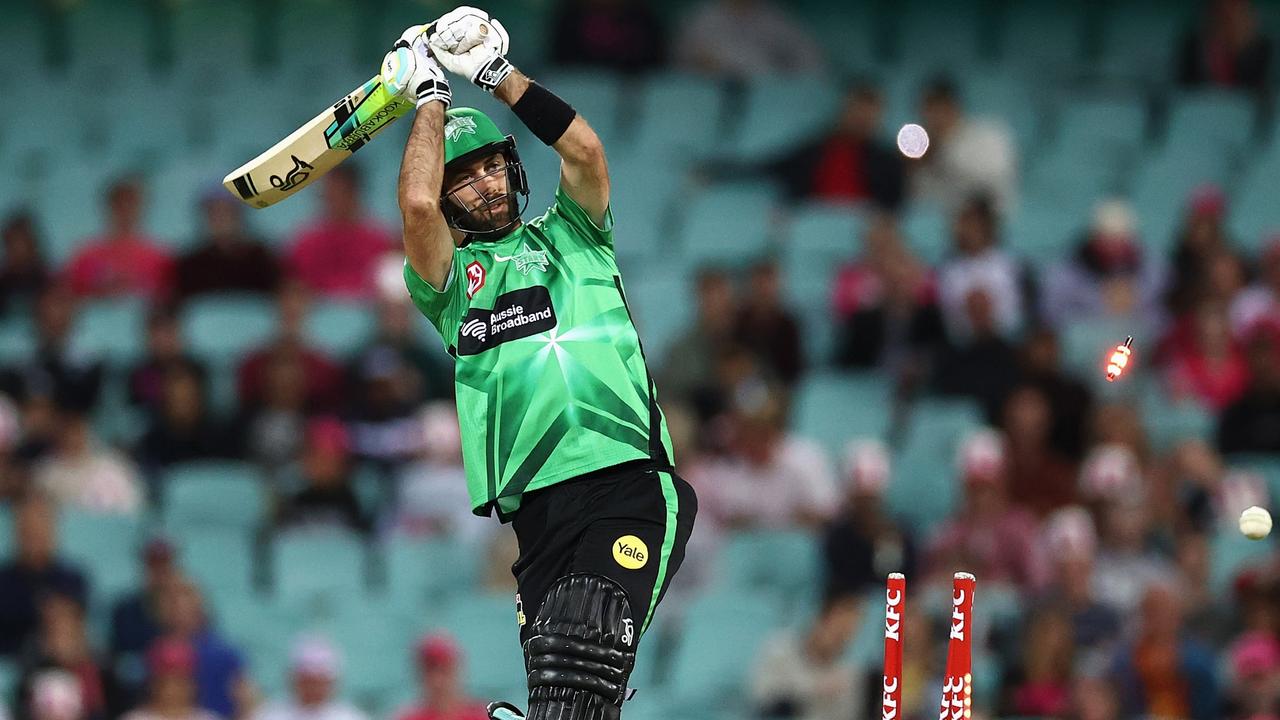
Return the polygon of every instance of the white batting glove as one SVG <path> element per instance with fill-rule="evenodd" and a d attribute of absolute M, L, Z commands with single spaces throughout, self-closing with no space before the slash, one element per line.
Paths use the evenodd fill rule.
<path fill-rule="evenodd" d="M 429 33 L 429 44 L 434 55 L 444 68 L 469 80 L 490 94 L 515 69 L 505 57 L 509 47 L 509 35 L 501 23 L 483 11 L 469 6 L 462 6 L 444 15 L 431 25 Z"/>
<path fill-rule="evenodd" d="M 380 74 L 383 84 L 395 95 L 412 97 L 419 108 L 428 102 L 440 101 L 447 109 L 451 102 L 451 91 L 448 79 L 430 52 L 424 30 L 426 26 L 415 26 L 404 33 L 393 50 L 384 57 Z"/>

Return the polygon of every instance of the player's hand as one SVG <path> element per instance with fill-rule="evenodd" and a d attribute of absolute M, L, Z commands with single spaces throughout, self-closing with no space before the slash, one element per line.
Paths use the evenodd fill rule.
<path fill-rule="evenodd" d="M 414 34 L 414 28 L 408 29 L 396 44 L 395 48 L 384 57 L 380 74 L 382 82 L 393 94 L 412 97 L 419 108 L 428 102 L 439 101 L 447 108 L 451 102 L 451 92 L 448 79 L 430 52 L 423 26 L 417 26 L 418 32 Z"/>
<path fill-rule="evenodd" d="M 466 78 L 490 94 L 515 69 L 504 57 L 509 48 L 509 35 L 501 23 L 483 11 L 464 5 L 446 14 L 433 23 L 428 36 L 431 50 L 442 66 L 452 72 Z"/>

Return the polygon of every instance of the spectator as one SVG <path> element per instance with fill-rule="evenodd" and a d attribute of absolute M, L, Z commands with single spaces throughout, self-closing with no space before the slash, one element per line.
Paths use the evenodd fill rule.
<path fill-rule="evenodd" d="M 47 499 L 31 493 L 18 504 L 14 512 L 13 540 L 14 556 L 0 567 L 0 654 L 12 657 L 22 648 L 38 624 L 40 599 L 49 594 L 59 594 L 74 598 L 83 608 L 89 599 L 89 584 L 80 570 L 56 557 L 57 539 L 55 509 Z"/>
<path fill-rule="evenodd" d="M 681 30 L 675 42 L 674 57 L 681 68 L 688 71 L 740 80 L 747 80 L 771 74 L 820 71 L 823 66 L 821 51 L 814 38 L 780 7 L 766 0 L 704 0 L 681 25 Z"/>
<path fill-rule="evenodd" d="M 336 417 L 327 416 L 308 421 L 302 459 L 303 489 L 285 500 L 279 509 L 277 526 L 281 528 L 317 527 L 324 528 L 343 528 L 366 533 L 372 527 L 351 486 L 349 450 L 349 437 L 346 429 Z"/>
<path fill-rule="evenodd" d="M 1116 659 L 1114 674 L 1122 694 L 1121 700 L 1125 716 L 1175 717 L 1196 720 L 1215 720 L 1221 717 L 1214 660 L 1207 648 L 1185 636 L 1183 629 L 1183 609 L 1179 586 L 1167 580 L 1149 583 L 1142 595 L 1140 624 L 1137 638 L 1122 650 Z"/>
<path fill-rule="evenodd" d="M 1036 527 L 1033 516 L 1023 508 L 1011 502 L 1007 495 L 1007 452 L 1004 437 L 990 429 L 975 432 L 965 439 L 959 451 L 958 463 L 964 491 L 962 506 L 946 521 L 929 542 L 925 565 L 928 578 L 949 578 L 955 568 L 968 568 L 985 582 L 1007 584 L 1023 592 L 1034 592 L 1044 585 L 1045 573 L 1039 551 L 1034 542 Z"/>
<path fill-rule="evenodd" d="M 177 578 L 165 586 L 160 596 L 159 612 L 165 638 L 186 643 L 194 654 L 196 702 L 200 707 L 225 718 L 241 717 L 236 698 L 243 697 L 246 685 L 245 663 L 240 651 L 224 638 L 214 625 L 205 611 L 203 598 L 197 586 L 182 578 Z"/>
<path fill-rule="evenodd" d="M 552 62 L 561 66 L 591 68 L 633 73 L 658 69 L 665 61 L 667 39 L 664 24 L 656 9 L 642 0 L 562 0 L 553 15 L 550 51 Z"/>
<path fill-rule="evenodd" d="M 58 428 L 55 443 L 51 453 L 35 465 L 33 475 L 35 483 L 59 504 L 94 513 L 132 515 L 142 512 L 145 499 L 143 485 L 133 462 L 124 454 L 103 444 L 95 434 L 89 420 L 81 409 L 63 406 L 58 413 Z"/>
<path fill-rule="evenodd" d="M 1259 632 L 1251 632 L 1244 635 L 1231 645 L 1229 652 L 1232 681 L 1225 689 L 1225 717 L 1235 720 L 1280 716 L 1280 642 L 1275 636 Z"/>
<path fill-rule="evenodd" d="M 1170 395 L 1175 399 L 1189 397 L 1217 413 L 1233 403 L 1243 395 L 1249 380 L 1247 363 L 1231 335 L 1228 315 L 1225 307 L 1214 303 L 1208 303 L 1196 309 L 1194 316 L 1193 335 L 1185 340 L 1175 337 L 1169 351 L 1167 374 Z"/>
<path fill-rule="evenodd" d="M 1261 323 L 1270 323 L 1280 326 L 1280 233 L 1265 242 L 1259 258 L 1259 271 L 1255 282 L 1237 295 L 1231 302 L 1230 310 L 1233 332 L 1237 338 L 1244 338 Z"/>
<path fill-rule="evenodd" d="M 421 456 L 399 473 L 393 527 L 397 533 L 412 536 L 435 535 L 473 541 L 487 532 L 491 525 L 477 521 L 471 512 L 471 503 L 467 491 L 463 467 L 460 431 L 455 405 L 446 401 L 436 401 L 424 408 L 417 422 L 422 439 Z"/>
<path fill-rule="evenodd" d="M 924 87 L 921 103 L 921 115 L 930 138 L 929 152 L 913 165 L 912 189 L 914 198 L 936 204 L 946 211 L 957 211 L 975 195 L 990 196 L 995 213 L 1006 217 L 1016 205 L 1018 157 L 1014 141 L 1008 129 L 997 121 L 970 117 L 965 112 L 962 100 L 954 83 L 949 78 L 936 78 Z"/>
<path fill-rule="evenodd" d="M 63 670 L 52 669 L 39 672 L 31 680 L 30 702 L 26 716 L 34 720 L 86 720 L 80 689 L 80 681 L 73 675 Z M 0 717 L 9 720 L 7 708 L 0 704 Z"/>
<path fill-rule="evenodd" d="M 1046 394 L 1035 385 L 1023 384 L 1013 391 L 1003 402 L 1001 427 L 1008 439 L 1009 496 L 1012 501 L 1025 507 L 1041 518 L 1062 507 L 1075 502 L 1077 469 L 1052 446 L 1052 407 Z"/>
<path fill-rule="evenodd" d="M 402 295 L 394 298 L 382 298 L 376 306 L 378 324 L 376 334 L 372 341 L 357 354 L 354 366 L 358 370 L 375 356 L 383 356 L 388 351 L 394 353 L 399 363 L 408 372 L 404 379 L 406 394 L 416 404 L 438 399 L 452 399 L 454 390 L 452 365 L 442 360 L 435 347 L 429 348 L 415 325 L 415 311 L 410 301 Z"/>
<path fill-rule="evenodd" d="M 175 551 L 171 543 L 162 537 L 155 536 L 146 543 L 141 554 L 144 579 L 142 587 L 136 592 L 120 599 L 115 604 L 111 616 L 110 639 L 110 652 L 122 693 L 135 701 L 139 699 L 146 680 L 145 653 L 163 633 L 161 610 L 165 595 L 172 584 L 182 580 L 175 562 Z"/>
<path fill-rule="evenodd" d="M 317 637 L 304 637 L 297 642 L 293 650 L 290 663 L 291 679 L 291 695 L 289 699 L 272 702 L 258 712 L 253 720 L 366 720 L 364 714 L 352 706 L 334 697 L 334 689 L 339 677 L 339 658 L 335 649 L 324 639 Z"/>
<path fill-rule="evenodd" d="M 361 200 L 361 178 L 357 167 L 351 163 L 345 163 L 331 170 L 323 180 L 322 193 L 323 215 L 303 229 L 294 240 L 287 261 L 289 273 L 310 291 L 325 297 L 370 299 L 376 291 L 376 270 L 381 257 L 398 246 L 390 232 L 367 215 Z"/>
<path fill-rule="evenodd" d="M 64 285 L 51 285 L 38 298 L 35 311 L 36 351 L 32 358 L 8 370 L 4 375 L 2 383 L 7 393 L 24 405 L 37 398 L 63 404 L 73 404 L 78 408 L 87 410 L 95 405 L 101 388 L 104 370 L 103 365 L 94 355 L 86 353 L 72 347 L 71 336 L 77 313 L 77 302 Z"/>
<path fill-rule="evenodd" d="M 238 426 L 244 427 L 244 449 L 251 459 L 259 463 L 271 479 L 276 479 L 288 465 L 296 460 L 301 450 L 308 407 L 304 366 L 300 358 L 293 354 L 267 356 L 262 367 L 263 397 L 258 401 L 242 409 Z"/>
<path fill-rule="evenodd" d="M 1048 401 L 1050 410 L 1050 442 L 1053 450 L 1069 461 L 1076 462 L 1083 456 L 1087 421 L 1092 409 L 1092 396 L 1088 387 L 1077 378 L 1064 371 L 1061 366 L 1058 334 L 1049 326 L 1039 326 L 1028 332 L 1019 353 L 1020 384 L 1038 389 Z"/>
<path fill-rule="evenodd" d="M 861 594 L 879 587 L 889 573 L 897 571 L 913 577 L 917 562 L 917 548 L 914 536 L 895 521 L 885 506 L 883 496 L 892 475 L 888 450 L 877 440 L 853 440 L 847 449 L 845 475 L 847 479 L 844 501 L 840 512 L 824 531 L 823 550 L 826 579 L 824 592 L 828 596 Z"/>
<path fill-rule="evenodd" d="M 312 411 L 331 410 L 341 406 L 343 398 L 343 376 L 341 368 L 323 353 L 307 344 L 304 328 L 309 302 L 308 292 L 299 283 L 285 282 L 277 298 L 280 320 L 280 329 L 276 338 L 265 346 L 251 353 L 238 369 L 238 384 L 242 407 L 252 408 L 260 404 L 270 390 L 268 368 L 275 360 L 286 360 L 298 363 L 302 371 L 305 385 L 305 406 Z"/>
<path fill-rule="evenodd" d="M 1219 255 L 1230 254 L 1231 244 L 1225 227 L 1227 199 L 1217 186 L 1207 185 L 1196 189 L 1190 197 L 1183 226 L 1178 237 L 1173 259 L 1168 301 L 1169 309 L 1176 315 L 1187 312 L 1211 294 L 1212 275 L 1210 267 Z"/>
<path fill-rule="evenodd" d="M 1053 327 L 1061 329 L 1070 322 L 1106 316 L 1119 317 L 1142 317 L 1146 325 L 1158 325 L 1165 315 L 1160 309 L 1160 298 L 1164 291 L 1166 271 L 1159 261 L 1145 254 L 1136 234 L 1136 220 L 1129 203 L 1119 200 L 1109 200 L 1098 204 L 1094 214 L 1093 225 L 1070 260 L 1047 273 L 1044 278 L 1042 314 Z"/>
<path fill-rule="evenodd" d="M 1192 29 L 1182 40 L 1178 61 L 1178 78 L 1181 85 L 1188 87 L 1217 86 L 1261 92 L 1267 88 L 1271 61 L 1271 42 L 1260 30 L 1256 13 L 1249 0 L 1212 0 L 1205 4 L 1205 14 L 1198 26 Z"/>
<path fill-rule="evenodd" d="M 687 400 L 695 409 L 700 420 L 705 422 L 722 411 L 727 401 L 720 392 L 720 378 L 716 371 L 723 348 L 730 343 L 738 310 L 733 279 L 727 271 L 719 268 L 704 268 L 699 271 L 695 284 L 697 314 L 694 323 L 675 338 L 663 363 L 659 385 L 664 394 Z"/>
<path fill-rule="evenodd" d="M 844 656 L 846 646 L 853 636 L 861 618 L 862 606 L 855 596 L 836 596 L 826 598 L 819 613 L 805 633 L 783 629 L 766 642 L 756 661 L 749 692 L 758 718 L 795 718 L 805 720 L 836 720 L 851 717 L 854 708 L 862 707 L 862 686 L 855 681 L 857 674 Z"/>
<path fill-rule="evenodd" d="M 817 527 L 831 516 L 837 506 L 837 494 L 829 462 L 817 444 L 786 432 L 783 401 L 776 391 L 766 391 L 762 395 L 744 397 L 735 408 L 730 419 L 730 452 L 700 468 L 695 481 L 703 511 L 711 523 L 724 527 L 755 527 L 772 528 Z"/>
<path fill-rule="evenodd" d="M 967 330 L 966 336 L 960 340 L 947 343 L 939 352 L 934 368 L 933 387 L 940 395 L 969 397 L 981 404 L 988 418 L 999 417 L 999 404 L 1012 390 L 1017 380 L 1018 365 L 1016 348 L 998 333 L 992 299 L 984 289 L 973 289 L 966 298 Z"/>
<path fill-rule="evenodd" d="M 17 694 L 19 708 L 30 707 L 35 678 L 47 670 L 63 670 L 76 679 L 83 716 L 91 720 L 104 720 L 114 715 L 115 696 L 112 680 L 104 665 L 95 658 L 87 637 L 84 614 L 85 609 L 76 597 L 55 592 L 40 598 L 38 628 L 23 652 L 20 662 L 20 677 Z"/>
<path fill-rule="evenodd" d="M 206 380 L 206 370 L 200 362 L 190 355 L 185 346 L 178 318 L 172 307 L 162 306 L 151 310 L 147 323 L 146 356 L 129 372 L 128 381 L 130 401 L 152 414 L 158 413 L 163 406 L 166 375 L 172 367 L 176 366 L 196 375 L 201 386 Z"/>
<path fill-rule="evenodd" d="M 172 290 L 173 276 L 173 260 L 155 240 L 145 234 L 141 227 L 144 199 L 143 185 L 135 178 L 125 178 L 112 183 L 106 191 L 107 225 L 102 235 L 86 240 L 67 265 L 66 273 L 72 290 L 79 296 L 95 298 L 125 295 L 141 296 L 154 301 L 166 298 Z"/>
<path fill-rule="evenodd" d="M 0 241 L 3 247 L 3 253 L 0 257 L 0 315 L 24 313 L 32 306 L 48 284 L 50 274 L 41 250 L 39 237 L 33 216 L 26 212 L 19 212 L 6 218 L 0 228 Z"/>
<path fill-rule="evenodd" d="M 1045 602 L 1061 602 L 1070 616 L 1072 642 L 1081 665 L 1090 666 L 1111 655 L 1120 632 L 1122 617 L 1098 598 L 1094 577 L 1097 536 L 1094 522 L 1088 511 L 1078 505 L 1059 509 L 1046 520 L 1044 527 L 1044 545 L 1046 554 L 1051 560 L 1051 581 L 1044 594 Z"/>
<path fill-rule="evenodd" d="M 780 270 L 776 261 L 768 260 L 756 264 L 751 268 L 748 292 L 738 311 L 732 336 L 738 344 L 756 355 L 761 365 L 770 375 L 789 386 L 796 382 L 804 370 L 804 354 L 803 333 L 794 312 L 786 306 L 782 298 Z"/>
<path fill-rule="evenodd" d="M 952 255 L 941 266 L 938 279 L 940 304 L 949 335 L 954 342 L 961 342 L 972 337 L 976 331 L 970 321 L 968 304 L 970 296 L 977 290 L 987 295 L 992 304 L 994 329 L 1000 336 L 1008 337 L 1021 330 L 1023 322 L 1023 308 L 1026 303 L 1024 271 L 1014 257 L 999 247 L 998 219 L 989 200 L 983 197 L 973 197 L 957 212 L 952 223 Z"/>
<path fill-rule="evenodd" d="M 1241 396 L 1225 408 L 1220 418 L 1217 435 L 1218 449 L 1225 454 L 1255 452 L 1280 453 L 1280 327 L 1262 323 L 1251 333 L 1245 344 L 1245 355 L 1250 375 L 1249 383 Z"/>
<path fill-rule="evenodd" d="M 123 716 L 123 720 L 217 720 L 220 716 L 197 705 L 196 664 L 196 655 L 190 644 L 178 639 L 162 639 L 154 643 L 148 650 L 149 692 L 146 702 Z"/>
<path fill-rule="evenodd" d="M 380 470 L 392 474 L 410 460 L 420 447 L 422 434 L 417 411 L 420 405 L 416 397 L 418 387 L 414 380 L 415 370 L 404 363 L 401 355 L 391 348 L 380 348 L 364 354 L 356 367 L 350 382 L 355 394 L 355 403 L 350 424 L 353 450 L 359 458 L 369 461 Z"/>
<path fill-rule="evenodd" d="M 18 454 L 22 441 L 23 428 L 18 407 L 7 397 L 0 393 L 0 503 L 8 503 L 12 508 L 27 490 L 28 482 L 25 464 L 19 459 Z"/>
<path fill-rule="evenodd" d="M 945 340 L 945 332 L 937 300 L 937 290 L 930 271 L 903 245 L 890 216 L 877 216 L 867 230 L 862 258 L 841 268 L 833 287 L 833 303 L 838 325 L 835 361 L 839 367 L 862 369 L 882 368 L 913 379 L 925 373 L 931 367 L 934 354 Z"/>
<path fill-rule="evenodd" d="M 1120 720 L 1124 717 L 1121 713 L 1117 689 L 1109 677 L 1085 676 L 1077 679 L 1072 688 L 1072 713 L 1070 717 L 1080 720 Z"/>
<path fill-rule="evenodd" d="M 200 209 L 204 216 L 205 235 L 193 250 L 181 257 L 177 264 L 177 298 L 179 302 L 210 293 L 229 292 L 274 293 L 278 288 L 281 276 L 280 264 L 270 250 L 257 238 L 251 236 L 244 224 L 244 205 L 219 186 L 209 188 L 201 198 Z"/>
<path fill-rule="evenodd" d="M 839 115 L 830 127 L 787 150 L 769 162 L 766 168 L 782 182 L 789 200 L 795 202 L 810 200 L 843 203 L 869 203 L 880 210 L 895 212 L 901 208 L 905 193 L 905 178 L 902 158 L 897 149 L 882 135 L 883 92 L 872 83 L 864 81 L 850 85 L 846 90 Z"/>
<path fill-rule="evenodd" d="M 397 714 L 397 720 L 488 720 L 489 716 L 484 704 L 467 696 L 462 684 L 462 652 L 448 635 L 436 634 L 424 637 L 418 644 L 416 655 L 419 682 L 422 695 L 417 705 L 403 710 Z"/>
<path fill-rule="evenodd" d="M 212 417 L 209 412 L 200 376 L 184 365 L 172 365 L 164 375 L 161 404 L 140 442 L 135 455 L 143 466 L 154 473 L 174 463 L 211 458 L 234 457 L 239 454 L 239 443 L 233 430 Z"/>
<path fill-rule="evenodd" d="M 1010 715 L 1044 717 L 1060 717 L 1068 712 L 1071 701 L 1072 664 L 1074 647 L 1071 623 L 1065 612 L 1050 606 L 1037 609 L 1028 621 L 1025 633 L 1022 661 L 1014 666 L 1011 677 L 1005 681 L 1009 690 L 1006 712 Z"/>

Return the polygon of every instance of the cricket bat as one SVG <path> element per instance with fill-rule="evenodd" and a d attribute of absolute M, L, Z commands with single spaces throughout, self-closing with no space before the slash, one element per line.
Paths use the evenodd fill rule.
<path fill-rule="evenodd" d="M 392 95 L 384 86 L 379 76 L 375 76 L 272 147 L 227 175 L 223 181 L 224 186 L 237 197 L 253 207 L 264 208 L 275 204 L 294 194 L 345 160 L 362 147 L 380 130 L 411 111 L 415 107 L 414 99 Z"/>

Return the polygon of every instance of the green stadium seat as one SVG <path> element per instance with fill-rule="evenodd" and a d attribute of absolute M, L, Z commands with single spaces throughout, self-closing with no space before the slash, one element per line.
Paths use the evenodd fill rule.
<path fill-rule="evenodd" d="M 763 593 L 794 601 L 813 591 L 819 585 L 821 577 L 821 561 L 819 543 L 812 533 L 803 530 L 785 531 L 758 530 L 732 533 L 726 537 L 717 565 L 720 574 L 719 586 L 723 592 L 746 594 Z"/>
<path fill-rule="evenodd" d="M 755 80 L 748 89 L 745 107 L 738 127 L 731 130 L 722 140 L 725 144 L 721 151 L 747 161 L 758 161 L 774 155 L 806 139 L 832 122 L 839 100 L 839 90 L 827 77 L 806 75 L 769 77 Z"/>
<path fill-rule="evenodd" d="M 983 55 L 981 51 L 984 19 L 983 6 L 978 3 L 938 3 L 927 0 L 910 0 L 896 6 L 891 16 L 898 45 L 895 57 L 899 65 L 934 73 L 938 67 L 956 68 L 976 66 Z"/>
<path fill-rule="evenodd" d="M 1252 98 L 1244 93 L 1234 93 L 1223 91 L 1203 91 L 1183 94 L 1175 98 L 1169 116 L 1166 143 L 1171 146 L 1185 146 L 1203 154 L 1214 152 L 1231 152 L 1243 150 L 1254 134 L 1257 108 Z"/>
<path fill-rule="evenodd" d="M 1068 96 L 1057 110 L 1058 126 L 1056 145 L 1065 152 L 1082 154 L 1093 162 L 1112 159 L 1120 163 L 1136 154 L 1144 144 L 1146 133 L 1146 108 L 1139 97 L 1101 95 L 1097 96 Z"/>
<path fill-rule="evenodd" d="M 927 399 L 920 401 L 912 408 L 906 435 L 893 460 L 893 476 L 886 493 L 886 504 L 894 515 L 925 533 L 949 515 L 960 499 L 953 470 L 956 452 L 966 436 L 984 425 L 981 409 L 971 400 Z"/>
<path fill-rule="evenodd" d="M 152 198 L 163 198 L 163 202 L 152 201 L 147 207 L 146 223 L 158 239 L 162 240 L 175 254 L 192 250 L 204 232 L 203 217 L 199 207 L 200 194 L 221 184 L 221 165 L 214 157 L 205 157 L 197 161 L 179 161 L 170 163 L 147 177 Z"/>
<path fill-rule="evenodd" d="M 357 704 L 367 706 L 402 687 L 415 685 L 416 665 L 411 649 L 417 638 L 405 630 L 414 626 L 414 617 L 401 615 L 397 609 L 361 596 L 336 598 L 335 614 L 325 620 L 308 622 L 308 631 L 324 635 L 333 641 L 342 654 L 344 671 L 343 683 L 347 695 Z"/>
<path fill-rule="evenodd" d="M 1112 349 L 1130 335 L 1135 338 L 1134 347 L 1139 348 L 1151 348 L 1159 338 L 1153 335 L 1153 328 L 1124 318 L 1098 318 L 1073 322 L 1061 329 L 1060 336 L 1061 354 L 1063 369 L 1092 384 L 1095 392 L 1109 392 L 1140 393 L 1146 386 L 1130 382 L 1122 383 L 1108 383 L 1104 376 L 1105 361 Z"/>
<path fill-rule="evenodd" d="M 888 429 L 891 407 L 891 384 L 887 378 L 873 373 L 851 374 L 818 371 L 803 377 L 796 391 L 792 405 L 793 427 L 798 435 L 812 439 L 822 444 L 831 457 L 839 457 L 846 442 L 851 438 L 867 436 L 883 438 Z"/>
<path fill-rule="evenodd" d="M 351 302 L 321 301 L 311 307 L 305 322 L 304 332 L 309 342 L 332 356 L 342 358 L 351 356 L 364 346 L 374 334 L 376 322 L 373 312 L 367 304 Z"/>
<path fill-rule="evenodd" d="M 269 301 L 255 296 L 221 295 L 195 299 L 185 305 L 181 319 L 185 339 L 192 352 L 198 356 L 216 362 L 227 363 L 236 361 L 244 355 L 269 341 L 275 333 L 277 321 L 277 311 Z"/>
<path fill-rule="evenodd" d="M 780 624 L 782 616 L 778 604 L 761 594 L 718 593 L 701 597 L 694 601 L 685 615 L 672 660 L 667 695 L 672 705 L 694 717 L 707 717 L 709 713 L 728 707 L 741 708 L 751 660 L 756 657 L 762 644 Z"/>
<path fill-rule="evenodd" d="M 706 155 L 717 143 L 723 118 L 724 93 L 718 84 L 707 78 L 671 73 L 653 75 L 647 79 L 640 93 L 638 114 L 634 122 L 632 146 L 639 157 L 657 157 L 666 162 L 687 162 L 690 158 Z"/>
<path fill-rule="evenodd" d="M 691 282 L 687 275 L 672 267 L 671 274 L 665 276 L 652 272 L 630 272 L 625 276 L 624 285 L 628 306 L 647 359 L 655 370 L 668 356 L 671 344 L 693 319 L 694 315 L 691 304 L 683 300 L 692 294 Z"/>
<path fill-rule="evenodd" d="M 459 595 L 469 594 L 476 587 L 479 570 L 477 563 L 482 551 L 450 538 L 419 539 L 393 535 L 385 543 L 382 550 L 387 572 L 387 594 L 406 608 L 422 608 L 427 602 L 443 603 Z"/>
<path fill-rule="evenodd" d="M 82 161 L 70 161 L 56 165 L 38 184 L 38 194 L 32 204 L 46 238 L 42 248 L 51 264 L 61 267 L 81 246 L 85 240 L 101 231 L 102 193 L 108 181 L 113 178 L 117 171 L 102 164 Z"/>
<path fill-rule="evenodd" d="M 334 530 L 313 531 L 296 530 L 279 533 L 273 540 L 270 552 L 272 573 L 276 598 L 284 604 L 302 610 L 319 605 L 331 605 L 337 597 L 364 594 L 366 582 L 366 549 L 363 540 L 351 533 Z"/>
<path fill-rule="evenodd" d="M 266 516 L 267 494 L 265 482 L 258 470 L 250 464 L 231 461 L 199 461 L 172 466 L 165 474 L 162 482 L 163 500 L 163 525 L 175 533 L 180 528 L 219 528 L 240 530 L 246 537 L 256 531 Z"/>
<path fill-rule="evenodd" d="M 901 221 L 900 230 L 911 250 L 918 255 L 921 260 L 930 265 L 937 265 L 948 255 L 951 245 L 951 220 L 941 208 L 922 204 L 914 204 L 908 208 Z"/>
<path fill-rule="evenodd" d="M 64 508 L 59 517 L 59 534 L 61 550 L 67 557 L 87 569 L 94 569 L 92 576 L 92 590 L 95 602 L 107 606 L 122 594 L 136 589 L 139 576 L 140 563 L 138 557 L 141 524 L 139 518 L 119 515 L 102 515 Z"/>
<path fill-rule="evenodd" d="M 36 341 L 29 317 L 11 316 L 0 321 L 0 365 L 8 366 L 29 360 L 36 349 Z"/>
<path fill-rule="evenodd" d="M 295 67 L 304 67 L 310 64 L 328 68 L 358 65 L 363 60 L 371 70 L 365 77 L 371 76 L 382 57 L 362 58 L 357 55 L 359 30 L 364 23 L 358 4 L 347 0 L 300 0 L 296 2 L 281 3 L 271 6 L 258 5 L 258 13 L 278 11 L 280 32 L 272 38 L 276 41 L 277 62 L 287 63 Z"/>
<path fill-rule="evenodd" d="M 1192 397 L 1175 401 L 1153 387 L 1153 391 L 1143 393 L 1141 397 L 1142 417 L 1148 438 L 1154 448 L 1160 451 L 1168 450 L 1182 440 L 1199 439 L 1212 443 L 1216 429 L 1216 419 L 1212 412 L 1200 404 Z"/>
<path fill-rule="evenodd" d="M 783 250 L 783 270 L 786 293 L 802 312 L 802 319 L 811 319 L 816 324 L 831 324 L 828 303 L 833 283 L 841 266 L 857 257 L 860 253 L 866 218 L 862 212 L 851 207 L 815 205 L 800 207 L 790 220 Z"/>
<path fill-rule="evenodd" d="M 622 102 L 624 95 L 622 78 L 604 70 L 596 69 L 589 71 L 573 71 L 565 70 L 548 72 L 542 81 L 579 112 L 590 124 L 604 143 L 606 150 L 618 144 L 621 115 L 626 104 Z M 533 149 L 534 145 L 524 146 Z"/>
<path fill-rule="evenodd" d="M 1280 457 L 1262 453 L 1257 454 L 1233 454 L 1227 458 L 1228 465 L 1233 468 L 1240 468 L 1256 472 L 1266 480 L 1271 500 L 1275 503 L 1280 503 Z"/>
<path fill-rule="evenodd" d="M 1172 80 L 1173 57 L 1179 39 L 1192 19 L 1192 3 L 1175 0 L 1121 0 L 1100 5 L 1102 12 L 1100 30 L 1101 36 L 1102 68 L 1118 73 L 1158 81 Z"/>
<path fill-rule="evenodd" d="M 423 625 L 428 629 L 445 631 L 454 637 L 465 654 L 469 667 L 476 669 L 467 676 L 467 690 L 479 697 L 504 698 L 516 698 L 527 695 L 523 655 L 520 645 L 513 596 L 506 594 L 482 594 L 462 597 L 451 603 L 438 614 L 433 616 Z"/>
<path fill-rule="evenodd" d="M 1007 248 L 1019 258 L 1041 268 L 1046 268 L 1072 252 L 1079 235 L 1087 224 L 1092 215 L 1082 199 L 1070 204 L 1058 204 L 1057 199 L 1037 195 L 1025 198 L 1008 222 L 1003 233 L 1004 242 Z"/>
<path fill-rule="evenodd" d="M 660 259 L 671 250 L 670 224 L 686 179 L 672 163 L 651 155 L 632 154 L 611 158 L 611 193 L 610 200 L 615 222 L 615 252 L 618 258 Z"/>
<path fill-rule="evenodd" d="M 1263 541 L 1251 540 L 1240 533 L 1233 520 L 1227 520 L 1227 525 L 1214 530 L 1210 542 L 1210 587 L 1219 593 L 1229 594 L 1234 580 L 1239 573 L 1249 567 L 1266 564 L 1267 560 L 1273 557 L 1276 550 L 1276 544 L 1273 537 Z"/>
<path fill-rule="evenodd" d="M 144 302 L 137 298 L 92 301 L 82 306 L 73 326 L 71 339 L 72 347 L 78 352 L 91 356 L 99 356 L 117 365 L 125 366 L 138 359 L 145 347 L 145 317 L 147 310 Z"/>
<path fill-rule="evenodd" d="M 1081 4 L 1056 2 L 1049 0 L 1034 1 L 1022 0 L 1005 4 L 1005 14 L 1000 41 L 1001 55 L 1006 64 L 1016 64 L 1025 68 L 1033 77 L 1062 76 L 1078 65 L 1082 56 L 1084 33 L 1084 15 Z"/>
<path fill-rule="evenodd" d="M 147 68 L 154 35 L 148 31 L 154 26 L 149 14 L 154 6 L 141 0 L 86 0 L 75 5 L 65 16 L 68 36 L 62 46 L 71 52 L 71 69 L 74 75 L 81 77 L 102 73 L 111 78 L 121 78 L 141 74 Z"/>
<path fill-rule="evenodd" d="M 1260 250 L 1269 238 L 1280 234 L 1280 205 L 1275 198 L 1276 187 L 1280 187 L 1280 143 L 1273 141 L 1271 150 L 1248 170 L 1233 194 L 1228 221 L 1233 240 L 1237 246 L 1252 254 Z"/>
<path fill-rule="evenodd" d="M 1184 215 L 1186 201 L 1192 191 L 1203 184 L 1210 183 L 1225 186 L 1230 177 L 1227 159 L 1220 154 L 1203 152 L 1198 148 L 1188 145 L 1170 145 L 1163 151 L 1149 158 L 1138 170 L 1133 180 L 1132 198 L 1138 217 L 1140 231 L 1145 246 L 1152 252 L 1161 252 L 1172 247 L 1174 233 Z"/>
<path fill-rule="evenodd" d="M 254 540 L 251 534 L 237 528 L 180 527 L 175 529 L 175 538 L 179 548 L 179 556 L 182 568 L 199 584 L 206 595 L 215 598 L 253 593 L 254 583 Z"/>
<path fill-rule="evenodd" d="M 254 10 L 258 5 L 251 0 L 188 0 L 171 6 L 174 47 L 182 49 L 173 57 L 175 77 L 189 81 L 199 81 L 201 89 L 227 96 L 234 92 L 234 85 L 249 73 L 253 53 L 252 32 L 257 23 Z"/>
<path fill-rule="evenodd" d="M 705 264 L 724 265 L 740 265 L 767 254 L 771 247 L 770 226 L 775 197 L 771 187 L 760 183 L 714 187 L 694 199 L 688 207 L 680 242 L 681 257 L 694 267 Z"/>

